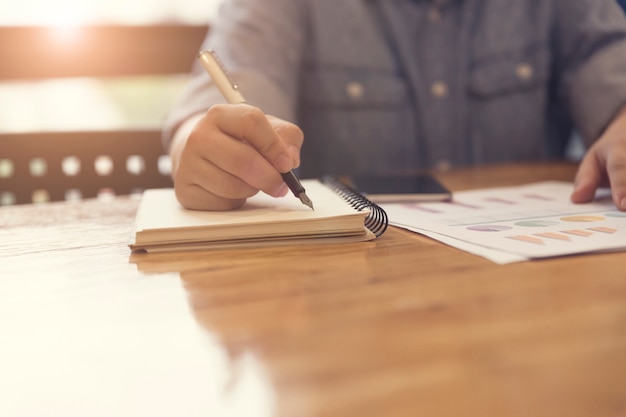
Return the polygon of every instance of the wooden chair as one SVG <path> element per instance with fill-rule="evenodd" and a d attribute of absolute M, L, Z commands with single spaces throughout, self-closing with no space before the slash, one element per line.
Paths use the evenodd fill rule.
<path fill-rule="evenodd" d="M 104 131 L 0 133 L 0 205 L 98 197 L 104 194 L 127 195 L 148 188 L 172 186 L 169 174 L 169 161 L 162 148 L 160 128 L 145 130 L 108 130 Z M 0 27 L 0 81 L 27 80 L 74 77 L 121 77 L 143 75 L 167 75 L 188 73 L 207 30 L 207 26 L 171 25 L 146 26 L 94 26 L 81 28 L 80 45 L 64 50 L 50 47 L 50 29 L 43 27 Z"/>

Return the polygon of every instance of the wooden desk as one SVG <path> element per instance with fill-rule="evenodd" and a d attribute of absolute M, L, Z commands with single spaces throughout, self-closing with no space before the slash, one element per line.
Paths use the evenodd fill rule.
<path fill-rule="evenodd" d="M 334 246 L 221 251 L 159 255 L 131 254 L 126 246 L 138 201 L 120 198 L 112 202 L 53 203 L 45 205 L 0 208 L 0 416 L 334 416 L 420 416 L 577 417 L 626 416 L 626 253 L 585 255 L 501 266 L 394 227 L 375 242 Z M 439 177 L 454 190 L 486 185 L 507 185 L 544 179 L 571 179 L 575 167 L 562 165 L 482 169 L 451 172 Z"/>

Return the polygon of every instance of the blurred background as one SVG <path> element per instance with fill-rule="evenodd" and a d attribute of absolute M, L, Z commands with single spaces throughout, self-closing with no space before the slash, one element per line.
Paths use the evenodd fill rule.
<path fill-rule="evenodd" d="M 74 77 L 69 76 L 44 78 L 20 77 L 20 70 L 16 74 L 0 78 L 0 133 L 32 131 L 55 131 L 109 129 L 153 129 L 160 126 L 164 117 L 186 80 L 186 74 L 120 76 Z M 53 64 L 53 60 L 62 60 L 79 48 L 90 35 L 90 27 L 112 27 L 178 25 L 202 26 L 210 25 L 222 0 L 54 0 L 18 0 L 0 2 L 0 28 L 39 28 L 45 31 L 46 51 L 50 51 L 41 60 L 31 59 L 28 65 L 43 68 Z M 10 69 L 16 50 L 29 48 L 18 31 L 16 35 L 9 31 L 0 42 L 0 56 L 5 56 L 0 65 Z M 28 54 L 28 49 L 19 53 Z"/>
<path fill-rule="evenodd" d="M 41 79 L 0 76 L 0 133 L 32 131 L 55 131 L 134 128 L 154 128 L 161 125 L 164 116 L 186 80 L 186 75 L 182 73 L 167 76 L 91 77 L 70 77 Z M 47 28 L 48 32 L 47 41 L 60 61 L 64 54 L 81 47 L 81 42 L 91 26 L 116 25 L 126 26 L 176 24 L 195 26 L 210 25 L 222 0 L 54 0 L 19 0 L 0 2 L 0 27 L 26 26 Z M 0 40 L 0 58 L 2 58 L 2 46 L 20 49 L 20 39 Z M 12 63 L 10 59 L 2 59 L 1 65 L 10 67 Z M 49 62 L 39 62 L 42 67 Z M 623 6 L 626 0 L 618 0 Z"/>
<path fill-rule="evenodd" d="M 202 41 L 214 20 L 222 0 L 8 0 L 0 2 L 0 206 L 97 197 L 108 198 L 113 195 L 139 195 L 144 188 L 171 187 L 171 164 L 160 143 L 163 121 L 188 79 L 190 69 Z M 579 160 L 584 151 L 581 140 L 571 141 L 567 154 L 569 159 Z"/>

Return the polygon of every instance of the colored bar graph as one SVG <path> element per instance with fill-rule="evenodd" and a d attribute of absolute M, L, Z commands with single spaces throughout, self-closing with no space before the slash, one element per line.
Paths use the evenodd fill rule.
<path fill-rule="evenodd" d="M 547 197 L 539 194 L 526 194 L 522 195 L 522 196 L 529 199 L 533 199 L 543 201 L 552 201 L 552 198 Z"/>
<path fill-rule="evenodd" d="M 501 198 L 493 197 L 489 197 L 491 198 L 486 198 L 485 201 L 499 203 L 507 205 L 514 205 L 517 204 L 513 201 L 508 200 Z"/>
<path fill-rule="evenodd" d="M 543 233 L 539 233 L 535 235 L 538 236 L 551 239 L 553 239 L 567 241 L 571 241 L 571 238 L 568 236 L 560 233 L 554 232 L 545 232 Z"/>
<path fill-rule="evenodd" d="M 402 206 L 411 209 L 418 210 L 434 214 L 438 214 L 442 213 L 442 211 L 434 209 L 435 208 L 428 207 L 418 204 L 406 204 Z"/>
<path fill-rule="evenodd" d="M 569 230 L 563 230 L 562 233 L 565 233 L 577 236 L 583 237 L 587 237 L 592 235 L 593 233 L 589 231 L 585 230 L 576 229 L 573 229 Z"/>
<path fill-rule="evenodd" d="M 617 229 L 606 227 L 598 226 L 600 227 L 595 227 L 589 228 L 587 229 L 592 230 L 598 232 L 611 234 L 617 232 Z"/>
<path fill-rule="evenodd" d="M 571 222 L 592 222 L 601 221 L 605 220 L 605 218 L 600 216 L 580 215 L 576 215 L 578 216 L 570 216 L 562 217 L 561 219 L 562 221 Z"/>
<path fill-rule="evenodd" d="M 544 243 L 542 239 L 536 237 L 524 235 L 515 235 L 513 236 L 507 236 L 507 238 L 516 240 L 528 243 L 538 244 L 542 244 Z"/>

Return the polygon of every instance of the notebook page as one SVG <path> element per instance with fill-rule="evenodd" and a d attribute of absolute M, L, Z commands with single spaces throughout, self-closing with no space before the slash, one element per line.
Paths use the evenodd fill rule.
<path fill-rule="evenodd" d="M 315 212 L 302 204 L 299 199 L 290 194 L 282 198 L 274 198 L 261 192 L 248 200 L 241 209 L 230 211 L 213 212 L 186 210 L 177 202 L 173 189 L 161 189 L 145 190 L 137 214 L 137 230 L 177 228 L 203 226 L 266 223 L 279 223 L 287 221 L 323 219 L 349 215 L 361 214 L 353 208 L 340 196 L 317 180 L 303 180 L 301 182 L 315 206 Z"/>

